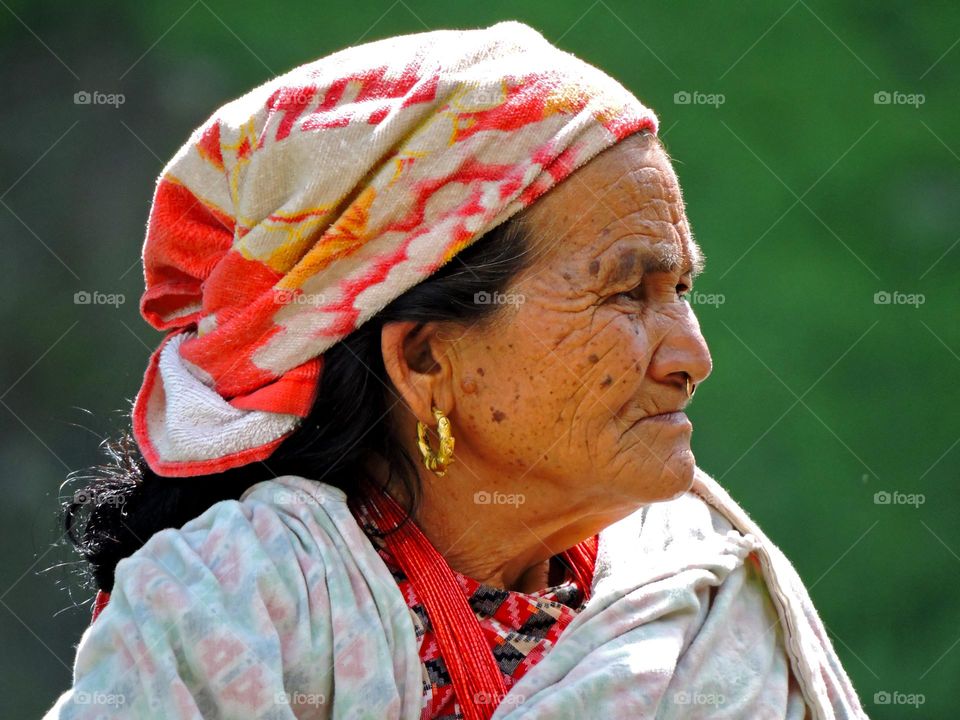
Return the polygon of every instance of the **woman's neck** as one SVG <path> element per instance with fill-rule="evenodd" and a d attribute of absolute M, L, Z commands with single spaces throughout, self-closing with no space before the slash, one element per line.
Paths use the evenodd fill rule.
<path fill-rule="evenodd" d="M 449 477 L 441 478 L 421 477 L 421 500 L 419 510 L 414 520 L 421 531 L 452 569 L 480 583 L 517 592 L 532 593 L 549 587 L 552 579 L 550 558 L 595 534 L 607 524 L 600 518 L 566 503 L 563 508 L 567 512 L 525 504 L 514 505 L 476 502 L 476 484 Z M 369 464 L 369 470 L 379 486 L 386 486 L 390 495 L 404 507 L 410 506 L 407 493 L 401 482 L 388 482 L 388 467 L 384 460 Z"/>

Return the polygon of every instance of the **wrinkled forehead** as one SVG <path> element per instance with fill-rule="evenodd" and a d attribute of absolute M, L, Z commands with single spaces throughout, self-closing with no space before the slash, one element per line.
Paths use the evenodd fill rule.
<path fill-rule="evenodd" d="M 623 257 L 625 262 L 643 266 L 648 271 L 689 271 L 694 276 L 702 269 L 703 256 L 690 231 L 677 178 L 665 151 L 657 140 L 651 136 L 638 134 L 627 138 L 592 159 L 529 208 L 527 219 L 539 244 L 538 253 L 544 261 L 561 258 L 590 261 L 612 251 Z"/>

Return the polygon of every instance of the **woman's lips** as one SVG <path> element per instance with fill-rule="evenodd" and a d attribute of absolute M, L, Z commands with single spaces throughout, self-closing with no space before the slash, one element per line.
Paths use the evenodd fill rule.
<path fill-rule="evenodd" d="M 638 423 L 655 423 L 659 425 L 670 426 L 675 426 L 679 428 L 683 428 L 692 429 L 692 423 L 684 412 L 680 411 L 661 413 L 642 418 Z"/>

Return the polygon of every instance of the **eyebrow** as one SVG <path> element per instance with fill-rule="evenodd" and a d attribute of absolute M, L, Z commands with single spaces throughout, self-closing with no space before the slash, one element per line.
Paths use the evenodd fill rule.
<path fill-rule="evenodd" d="M 642 259 L 644 273 L 677 273 L 681 275 L 690 274 L 692 280 L 702 273 L 705 267 L 705 258 L 699 246 L 692 242 L 688 245 L 690 258 L 685 264 L 678 263 L 675 255 L 668 253 L 659 252 L 655 249 L 649 248 L 642 252 Z"/>

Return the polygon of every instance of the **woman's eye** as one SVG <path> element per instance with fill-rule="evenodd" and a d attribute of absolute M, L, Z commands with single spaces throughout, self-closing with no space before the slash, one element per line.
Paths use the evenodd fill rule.
<path fill-rule="evenodd" d="M 624 298 L 633 302 L 642 302 L 648 299 L 647 295 L 648 291 L 642 282 L 630 290 L 618 293 L 618 297 Z M 676 296 L 684 302 L 688 302 L 688 295 L 690 288 L 686 283 L 677 283 L 675 287 Z M 653 293 L 665 292 L 667 288 L 663 288 L 658 285 L 653 285 Z"/>

